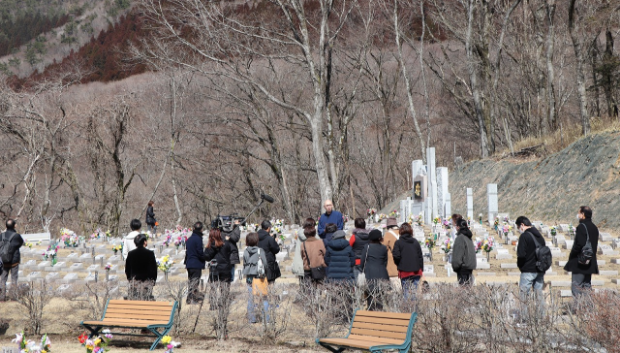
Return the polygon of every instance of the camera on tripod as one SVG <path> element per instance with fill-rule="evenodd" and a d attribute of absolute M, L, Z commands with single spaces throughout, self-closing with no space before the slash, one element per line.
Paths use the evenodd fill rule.
<path fill-rule="evenodd" d="M 220 231 L 231 232 L 234 227 L 235 221 L 239 221 L 239 226 L 246 226 L 246 221 L 244 217 L 237 217 L 233 214 L 234 215 L 224 216 L 218 215 L 218 217 L 211 222 L 211 229 L 219 229 Z"/>

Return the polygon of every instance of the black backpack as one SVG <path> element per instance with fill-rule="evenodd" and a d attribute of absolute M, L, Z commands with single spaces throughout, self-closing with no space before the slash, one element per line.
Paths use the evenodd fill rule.
<path fill-rule="evenodd" d="M 582 248 L 581 253 L 577 256 L 578 262 L 579 264 L 584 265 L 589 265 L 591 261 L 594 256 L 594 252 L 591 243 L 589 239 L 589 233 L 587 229 L 587 227 L 584 223 L 585 230 L 586 228 L 587 239 L 585 244 Z"/>
<path fill-rule="evenodd" d="M 7 235 L 6 232 L 0 234 L 0 263 L 9 264 L 11 264 L 13 259 L 13 254 L 9 252 L 10 244 L 11 241 L 13 237 L 17 233 L 13 233 L 11 237 L 7 239 Z"/>
<path fill-rule="evenodd" d="M 533 240 L 536 246 L 536 250 L 535 253 L 537 262 L 536 263 L 536 267 L 539 272 L 545 272 L 551 267 L 552 263 L 552 256 L 550 248 L 546 246 L 540 246 L 534 235 L 531 232 L 529 233 Z"/>

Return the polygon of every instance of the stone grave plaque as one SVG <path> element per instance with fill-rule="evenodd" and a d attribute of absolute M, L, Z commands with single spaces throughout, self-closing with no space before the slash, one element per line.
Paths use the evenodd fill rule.
<path fill-rule="evenodd" d="M 62 281 L 65 283 L 73 283 L 78 280 L 78 275 L 74 273 L 70 273 L 65 276 L 64 277 Z"/>
<path fill-rule="evenodd" d="M 563 243 L 563 248 L 568 250 L 572 249 L 572 248 L 574 241 L 572 240 L 565 240 L 564 245 Z"/>
<path fill-rule="evenodd" d="M 36 260 L 28 260 L 23 266 L 24 269 L 36 268 Z"/>
<path fill-rule="evenodd" d="M 39 268 L 40 270 L 45 268 L 51 266 L 51 262 L 49 261 L 44 261 L 40 262 L 37 266 L 38 270 Z"/>
<path fill-rule="evenodd" d="M 518 269 L 518 267 L 516 263 L 501 263 L 500 266 L 503 269 Z"/>
<path fill-rule="evenodd" d="M 59 276 L 57 272 L 53 272 L 48 274 L 45 276 L 46 281 L 50 282 L 53 281 L 57 280 Z"/>
<path fill-rule="evenodd" d="M 599 240 L 603 242 L 607 242 L 612 241 L 612 237 L 610 233 L 600 233 L 599 238 Z"/>

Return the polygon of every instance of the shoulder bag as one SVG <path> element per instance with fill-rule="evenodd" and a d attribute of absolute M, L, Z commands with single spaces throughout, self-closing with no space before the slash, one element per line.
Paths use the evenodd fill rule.
<path fill-rule="evenodd" d="M 304 243 L 304 251 L 306 255 L 310 269 L 312 279 L 315 280 L 322 280 L 325 278 L 326 272 L 324 267 L 323 266 L 315 267 L 311 267 L 311 264 L 310 259 L 308 255 L 306 247 L 306 243 Z"/>
<path fill-rule="evenodd" d="M 369 249 L 369 245 L 371 244 L 368 244 L 367 247 L 367 252 L 365 258 L 364 266 L 362 269 L 361 273 L 358 275 L 357 280 L 357 285 L 360 287 L 362 287 L 366 285 L 366 281 L 365 268 L 367 260 Z"/>

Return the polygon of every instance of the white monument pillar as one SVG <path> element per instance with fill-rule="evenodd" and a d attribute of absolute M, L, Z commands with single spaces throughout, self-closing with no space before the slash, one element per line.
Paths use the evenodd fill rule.
<path fill-rule="evenodd" d="M 493 224 L 494 220 L 498 213 L 498 197 L 497 184 L 487 184 L 488 210 L 488 218 L 489 224 Z"/>
<path fill-rule="evenodd" d="M 430 146 L 427 150 L 427 173 L 429 180 L 429 186 L 430 186 L 428 195 L 430 199 L 431 218 L 439 216 L 438 208 L 437 195 L 437 176 L 435 160 L 435 148 Z"/>
<path fill-rule="evenodd" d="M 447 217 L 451 215 L 446 214 L 446 208 L 445 208 L 447 197 L 449 192 L 448 188 L 449 178 L 449 172 L 447 167 L 438 167 L 437 170 L 437 178 L 438 200 L 438 205 L 439 215 L 442 219 Z"/>
<path fill-rule="evenodd" d="M 472 222 L 474 221 L 473 206 L 473 190 L 472 188 L 468 188 L 466 189 L 467 195 L 467 216 Z"/>
<path fill-rule="evenodd" d="M 408 216 L 407 213 L 407 200 L 401 200 L 400 203 L 400 217 L 399 221 L 401 222 L 405 222 Z"/>
<path fill-rule="evenodd" d="M 444 209 L 445 217 L 451 217 L 452 213 L 451 208 L 451 194 L 449 193 L 447 193 L 445 199 Z"/>

